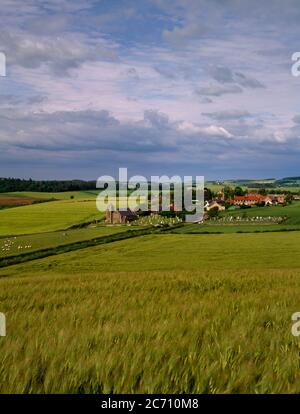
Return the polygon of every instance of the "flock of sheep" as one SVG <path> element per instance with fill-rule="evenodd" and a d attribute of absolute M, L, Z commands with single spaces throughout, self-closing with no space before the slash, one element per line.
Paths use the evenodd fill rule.
<path fill-rule="evenodd" d="M 8 239 L 4 240 L 3 244 L 1 247 L 2 252 L 10 252 L 11 250 L 12 249 L 16 247 L 19 250 L 26 249 L 30 249 L 32 246 L 29 244 L 22 245 L 20 244 L 17 246 L 15 246 L 17 238 L 15 237 L 12 239 Z"/>

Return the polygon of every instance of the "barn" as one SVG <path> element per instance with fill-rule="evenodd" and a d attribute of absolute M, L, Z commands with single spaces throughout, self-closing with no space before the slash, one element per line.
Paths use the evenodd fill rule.
<path fill-rule="evenodd" d="M 106 212 L 106 223 L 109 224 L 126 224 L 131 222 L 137 219 L 138 218 L 137 214 L 130 210 L 131 209 L 122 210 L 118 210 L 120 209 L 115 210 L 107 209 Z"/>

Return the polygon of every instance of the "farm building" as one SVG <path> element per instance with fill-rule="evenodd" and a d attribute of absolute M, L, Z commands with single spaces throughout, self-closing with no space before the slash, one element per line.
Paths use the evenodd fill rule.
<path fill-rule="evenodd" d="M 126 224 L 131 222 L 137 219 L 137 214 L 130 210 L 131 209 L 123 210 L 119 210 L 107 209 L 106 212 L 106 223 L 111 224 Z"/>
<path fill-rule="evenodd" d="M 264 196 L 258 195 L 250 195 L 246 196 L 234 196 L 232 203 L 234 205 L 247 205 L 249 206 L 264 202 L 265 198 Z"/>
<path fill-rule="evenodd" d="M 286 200 L 286 196 L 281 194 L 277 195 L 272 195 L 270 194 L 266 195 L 266 196 L 254 193 L 252 193 L 245 196 L 234 196 L 233 200 L 231 202 L 232 204 L 237 206 L 244 205 L 253 206 L 260 203 L 264 203 L 266 205 L 283 204 Z"/>

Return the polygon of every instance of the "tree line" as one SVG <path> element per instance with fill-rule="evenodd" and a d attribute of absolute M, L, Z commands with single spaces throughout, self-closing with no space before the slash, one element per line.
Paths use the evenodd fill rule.
<path fill-rule="evenodd" d="M 56 192 L 73 191 L 77 191 L 96 190 L 96 181 L 69 180 L 65 180 L 61 181 L 55 180 L 48 181 L 44 180 L 38 181 L 30 179 L 6 178 L 0 178 L 0 193 L 9 192 L 31 191 L 34 192 Z"/>

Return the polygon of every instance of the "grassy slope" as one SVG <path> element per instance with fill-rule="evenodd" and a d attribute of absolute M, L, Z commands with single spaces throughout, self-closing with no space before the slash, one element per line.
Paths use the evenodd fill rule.
<path fill-rule="evenodd" d="M 104 215 L 97 210 L 95 201 L 63 200 L 13 208 L 0 211 L 0 236 L 12 235 L 29 234 L 41 232 L 53 231 L 67 228 L 72 225 L 91 220 L 95 218 L 101 219 Z"/>
<path fill-rule="evenodd" d="M 41 233 L 21 236 L 0 238 L 0 258 L 18 254 L 36 251 L 42 249 L 63 245 L 108 235 L 125 231 L 129 229 L 127 226 L 96 226 L 86 228 L 76 229 L 69 231 L 57 231 L 49 233 Z"/>
<path fill-rule="evenodd" d="M 240 209 L 227 211 L 223 214 L 234 216 L 242 216 L 243 214 L 247 214 L 247 216 L 288 216 L 288 220 L 285 221 L 285 224 L 300 224 L 300 201 L 294 201 L 293 203 L 284 207 L 280 206 L 273 206 L 261 208 L 259 207 L 255 207 L 247 209 Z"/>
<path fill-rule="evenodd" d="M 5 269 L 0 270 L 0 274 L 15 274 L 16 271 L 21 274 L 31 270 L 43 272 L 49 268 L 53 271 L 63 271 L 67 273 L 91 271 L 121 271 L 176 270 L 225 270 L 246 268 L 247 269 L 287 269 L 300 268 L 300 255 L 299 232 L 285 233 L 242 234 L 198 235 L 150 235 L 97 247 L 90 248 L 64 254 Z"/>
<path fill-rule="evenodd" d="M 300 342 L 290 334 L 291 314 L 299 310 L 300 280 L 300 249 L 298 233 L 274 233 L 276 234 L 177 235 L 149 236 L 66 254 L 0 270 L 0 295 L 1 311 L 7 314 L 7 337 L 0 340 L 0 392 L 232 392 L 300 392 L 298 379 Z"/>

